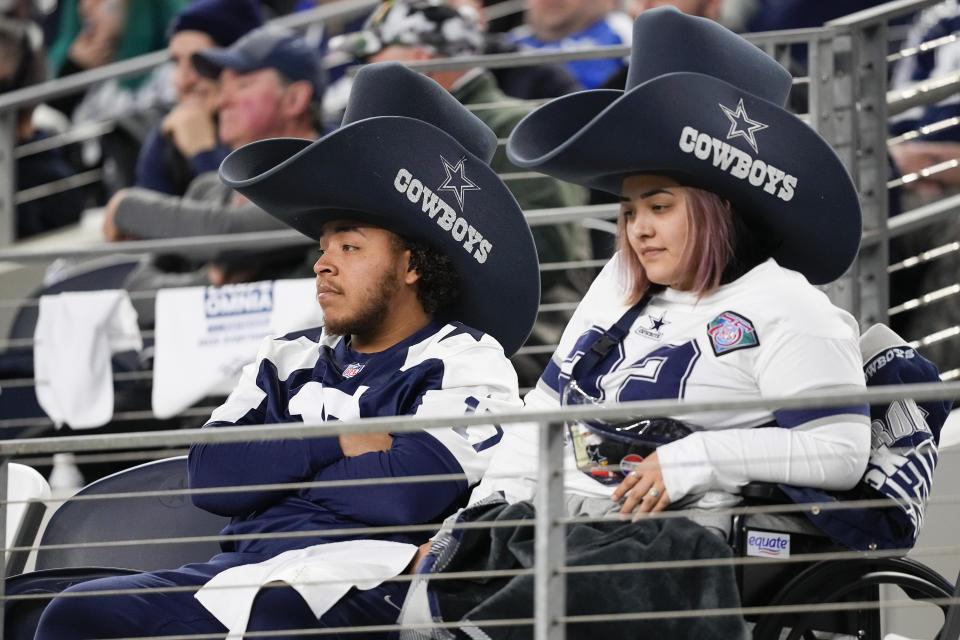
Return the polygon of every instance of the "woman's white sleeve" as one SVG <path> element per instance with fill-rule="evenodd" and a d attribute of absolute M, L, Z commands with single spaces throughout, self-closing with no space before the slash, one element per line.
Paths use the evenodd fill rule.
<path fill-rule="evenodd" d="M 659 447 L 658 455 L 663 471 L 664 482 L 671 499 L 675 501 L 687 495 L 715 488 L 736 493 L 740 486 L 752 481 L 772 482 L 836 490 L 849 489 L 858 482 L 865 469 L 870 450 L 870 428 L 867 419 L 850 416 L 850 421 L 790 429 L 775 427 L 696 432 L 681 440 Z"/>

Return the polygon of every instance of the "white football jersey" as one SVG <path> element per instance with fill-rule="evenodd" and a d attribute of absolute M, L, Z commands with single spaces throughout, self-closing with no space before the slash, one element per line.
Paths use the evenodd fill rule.
<path fill-rule="evenodd" d="M 578 372 L 578 386 L 604 403 L 657 399 L 716 400 L 792 395 L 826 389 L 864 389 L 857 322 L 798 274 L 768 260 L 733 282 L 698 300 L 695 294 L 667 289 L 653 296 L 631 326 L 629 333 L 591 372 Z M 665 482 L 672 499 L 716 489 L 730 492 L 749 480 L 825 484 L 851 484 L 858 479 L 869 451 L 867 405 L 799 410 L 689 413 L 671 415 L 703 431 L 658 449 Z M 527 395 L 526 406 L 532 409 L 556 408 L 579 358 L 605 329 L 609 329 L 628 310 L 619 272 L 620 262 L 616 255 L 603 269 L 577 309 L 537 387 Z M 533 426 L 511 428 L 515 441 L 501 448 L 503 461 L 494 460 L 490 476 L 515 472 L 535 478 L 535 470 L 522 460 L 536 457 L 536 434 Z M 790 434 L 813 433 L 824 426 L 840 428 L 839 440 L 848 439 L 863 451 L 863 461 L 851 460 L 841 445 L 836 470 L 829 451 L 791 441 Z M 585 495 L 608 496 L 612 489 L 578 471 L 569 442 L 566 457 L 568 490 Z M 528 498 L 532 484 L 521 479 L 519 484 L 489 484 L 474 496 L 500 488 L 516 498 Z M 717 462 L 729 453 L 729 462 Z"/>

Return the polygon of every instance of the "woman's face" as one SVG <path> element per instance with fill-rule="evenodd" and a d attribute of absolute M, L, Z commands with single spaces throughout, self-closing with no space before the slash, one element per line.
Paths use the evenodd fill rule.
<path fill-rule="evenodd" d="M 627 178 L 623 181 L 620 214 L 624 220 L 624 228 L 627 242 L 639 260 L 650 282 L 681 290 L 691 289 L 694 273 L 684 273 L 684 252 L 689 237 L 686 188 L 668 177 L 650 174 L 638 174 Z"/>

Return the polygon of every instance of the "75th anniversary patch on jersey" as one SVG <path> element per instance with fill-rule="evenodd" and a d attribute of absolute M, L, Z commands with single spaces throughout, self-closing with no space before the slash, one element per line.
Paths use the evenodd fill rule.
<path fill-rule="evenodd" d="M 746 318 L 731 311 L 725 311 L 708 323 L 707 332 L 715 355 L 720 356 L 741 349 L 759 346 L 759 338 L 753 323 Z"/>

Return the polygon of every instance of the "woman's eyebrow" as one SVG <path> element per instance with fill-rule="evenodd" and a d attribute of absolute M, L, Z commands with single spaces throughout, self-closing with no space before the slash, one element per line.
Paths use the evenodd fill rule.
<path fill-rule="evenodd" d="M 641 193 L 637 199 L 645 199 L 661 193 L 669 195 L 674 195 L 672 192 L 665 188 L 655 188 L 642 193 Z M 632 198 L 621 196 L 620 201 L 623 202 L 630 202 Z"/>

